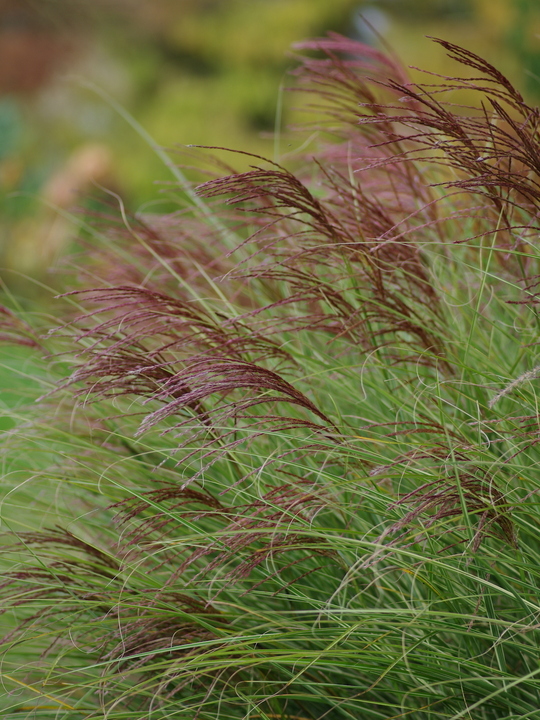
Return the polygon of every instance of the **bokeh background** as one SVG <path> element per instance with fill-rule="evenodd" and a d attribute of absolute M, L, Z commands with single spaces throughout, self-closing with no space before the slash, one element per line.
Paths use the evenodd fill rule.
<path fill-rule="evenodd" d="M 429 34 L 462 44 L 497 65 L 533 102 L 540 99 L 540 0 L 258 0 L 0 0 L 0 280 L 14 288 L 27 276 L 43 281 L 48 271 L 69 244 L 75 226 L 69 218 L 70 211 L 102 186 L 116 191 L 133 211 L 157 212 L 170 210 L 171 199 L 157 181 L 171 180 L 160 159 L 113 106 L 119 105 L 142 125 L 160 146 L 204 144 L 232 147 L 273 157 L 276 127 L 280 133 L 296 119 L 298 98 L 281 90 L 294 82 L 287 71 L 295 65 L 289 51 L 292 43 L 334 30 L 376 45 L 379 41 L 369 26 L 373 26 L 407 64 L 442 73 L 456 72 L 441 50 L 424 37 Z"/>

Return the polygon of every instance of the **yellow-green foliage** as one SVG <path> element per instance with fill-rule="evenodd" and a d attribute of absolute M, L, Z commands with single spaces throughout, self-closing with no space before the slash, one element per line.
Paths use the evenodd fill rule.
<path fill-rule="evenodd" d="M 301 38 L 332 29 L 345 31 L 350 23 L 350 16 L 359 4 L 356 0 L 336 0 L 330 3 L 326 0 L 256 0 L 249 2 L 242 0 L 229 0 L 209 9 L 177 16 L 169 29 L 169 38 L 182 48 L 220 62 L 225 72 L 255 64 L 261 72 L 267 71 L 269 65 L 282 67 L 285 52 L 291 44 Z"/>

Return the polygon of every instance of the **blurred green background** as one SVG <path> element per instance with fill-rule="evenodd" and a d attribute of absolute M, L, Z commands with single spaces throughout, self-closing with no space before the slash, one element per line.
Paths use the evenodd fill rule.
<path fill-rule="evenodd" d="M 362 13 L 408 64 L 451 75 L 456 72 L 441 50 L 423 36 L 434 35 L 462 44 L 497 65 L 534 101 L 540 97 L 540 4 L 539 0 L 264 0 L 0 0 L 0 259 L 3 281 L 13 287 L 24 274 L 42 279 L 69 242 L 74 226 L 64 215 L 102 184 L 120 194 L 131 209 L 155 212 L 170 210 L 170 201 L 156 183 L 171 178 L 157 156 L 107 102 L 85 83 L 93 83 L 128 111 L 161 145 L 190 144 L 222 145 L 273 156 L 278 104 L 283 106 L 280 128 L 295 120 L 295 97 L 278 89 L 293 82 L 286 71 L 295 65 L 288 51 L 293 42 L 335 30 L 374 44 L 379 42 L 360 17 Z"/>

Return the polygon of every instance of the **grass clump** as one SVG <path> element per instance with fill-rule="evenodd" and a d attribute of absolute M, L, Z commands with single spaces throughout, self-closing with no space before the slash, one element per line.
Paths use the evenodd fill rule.
<path fill-rule="evenodd" d="M 316 106 L 321 139 L 317 152 L 292 170 L 255 156 L 249 171 L 205 180 L 196 207 L 163 217 L 105 218 L 107 242 L 87 252 L 74 288 L 64 296 L 63 325 L 47 335 L 6 310 L 4 335 L 33 354 L 34 381 L 44 386 L 40 404 L 6 411 L 17 426 L 4 432 L 4 501 L 2 713 L 4 718 L 303 719 L 537 718 L 540 705 L 539 628 L 538 329 L 539 110 L 530 106 L 499 72 L 469 51 L 438 41 L 473 74 L 412 86 L 397 62 L 370 48 L 334 35 L 302 45 L 298 84 Z M 456 107 L 461 90 L 479 95 L 477 108 Z"/>

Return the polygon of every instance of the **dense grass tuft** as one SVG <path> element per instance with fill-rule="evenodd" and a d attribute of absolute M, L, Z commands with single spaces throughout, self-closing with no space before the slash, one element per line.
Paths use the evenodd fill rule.
<path fill-rule="evenodd" d="M 3 451 L 3 566 L 2 717 L 214 720 L 503 719 L 540 718 L 540 580 L 538 352 L 540 169 L 539 109 L 531 107 L 498 71 L 469 51 L 437 40 L 469 74 L 412 85 L 397 62 L 366 46 L 334 35 L 299 46 L 298 89 L 307 92 L 319 134 L 317 151 L 289 168 L 254 156 L 250 171 L 206 179 L 193 206 L 166 217 L 111 217 L 94 223 L 94 234 L 106 242 L 91 244 L 61 308 L 62 325 L 44 335 L 51 322 L 3 310 L 1 338 L 20 345 L 13 372 L 24 378 L 30 402 L 6 403 Z M 458 105 L 461 92 L 477 97 L 476 107 Z"/>

